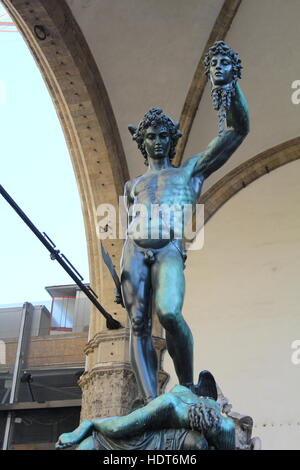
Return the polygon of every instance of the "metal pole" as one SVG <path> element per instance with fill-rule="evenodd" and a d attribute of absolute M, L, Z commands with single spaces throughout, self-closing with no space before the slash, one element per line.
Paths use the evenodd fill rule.
<path fill-rule="evenodd" d="M 23 366 L 26 359 L 26 355 L 29 335 L 30 335 L 30 329 L 31 325 L 32 315 L 34 308 L 30 303 L 26 302 L 23 306 L 22 311 L 21 321 L 18 341 L 15 364 L 13 374 L 12 384 L 10 396 L 9 400 L 9 404 L 13 404 L 17 398 L 19 388 L 21 371 Z M 9 448 L 11 437 L 11 433 L 13 421 L 14 412 L 9 412 L 7 417 L 4 436 L 3 445 L 2 450 L 8 450 Z"/>
<path fill-rule="evenodd" d="M 74 281 L 86 295 L 94 305 L 102 314 L 106 320 L 108 329 L 115 329 L 122 328 L 122 325 L 107 312 L 97 300 L 90 290 L 84 285 L 72 269 L 67 264 L 62 257 L 66 259 L 63 254 L 60 254 L 58 250 L 55 249 L 52 242 L 47 235 L 45 236 L 39 231 L 27 216 L 12 198 L 5 190 L 1 184 L 0 186 L 0 193 L 4 198 L 16 212 L 25 223 L 41 242 L 48 250 L 50 254 L 51 259 L 56 260 L 70 276 Z"/>

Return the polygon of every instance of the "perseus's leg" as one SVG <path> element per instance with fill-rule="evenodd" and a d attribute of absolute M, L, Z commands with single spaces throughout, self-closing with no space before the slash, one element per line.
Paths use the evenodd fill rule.
<path fill-rule="evenodd" d="M 126 309 L 129 315 L 131 324 L 130 339 L 130 355 L 131 363 L 140 390 L 147 402 L 157 396 L 157 356 L 153 344 L 151 334 L 152 327 L 151 310 L 151 287 L 150 268 L 145 262 L 144 255 L 131 240 L 127 240 L 124 245 L 121 262 L 121 277 L 122 293 Z"/>
<path fill-rule="evenodd" d="M 182 315 L 182 308 L 185 290 L 185 281 L 183 272 L 184 266 L 181 254 L 170 247 L 170 249 L 162 252 L 157 256 L 157 261 L 152 268 L 152 282 L 155 287 L 154 305 L 160 321 L 166 332 L 166 336 L 167 350 L 172 358 L 178 379 L 181 385 L 188 385 L 193 383 L 193 339 L 191 331 L 184 319 Z"/>

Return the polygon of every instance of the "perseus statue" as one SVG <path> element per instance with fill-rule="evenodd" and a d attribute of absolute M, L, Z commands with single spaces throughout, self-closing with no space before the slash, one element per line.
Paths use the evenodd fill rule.
<path fill-rule="evenodd" d="M 158 108 L 152 108 L 145 115 L 138 127 L 129 126 L 130 132 L 145 160 L 148 169 L 144 174 L 127 182 L 124 192 L 128 215 L 128 225 L 121 260 L 121 289 L 123 302 L 129 315 L 131 327 L 130 350 L 131 363 L 140 389 L 146 404 L 157 397 L 158 390 L 157 367 L 157 359 L 151 337 L 152 321 L 152 311 L 155 311 L 161 324 L 165 328 L 167 349 L 173 361 L 178 380 L 180 385 L 193 389 L 193 339 L 191 331 L 182 314 L 185 286 L 184 270 L 186 257 L 184 241 L 184 217 L 164 217 L 164 210 L 157 216 L 152 209 L 156 204 L 161 208 L 175 207 L 195 206 L 199 200 L 203 183 L 210 175 L 224 164 L 241 144 L 249 131 L 249 123 L 247 103 L 237 81 L 240 76 L 241 65 L 237 55 L 221 41 L 216 43 L 208 52 L 205 59 L 206 72 L 212 84 L 215 108 L 221 108 L 226 117 L 228 129 L 221 132 L 208 146 L 206 150 L 185 160 L 181 166 L 177 167 L 172 164 L 178 140 L 182 135 L 179 129 L 179 123 L 175 122 Z"/>

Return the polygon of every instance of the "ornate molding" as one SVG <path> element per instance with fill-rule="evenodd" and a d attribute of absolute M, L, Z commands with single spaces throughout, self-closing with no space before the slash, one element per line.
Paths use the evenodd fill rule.
<path fill-rule="evenodd" d="M 89 371 L 85 371 L 81 376 L 78 382 L 78 384 L 82 389 L 92 384 L 95 379 L 114 374 L 128 375 L 133 375 L 133 372 L 129 363 L 123 362 L 115 363 L 106 364 L 99 366 L 95 367 Z"/>
<path fill-rule="evenodd" d="M 253 425 L 253 420 L 250 416 L 241 414 L 232 410 L 232 406 L 229 402 L 227 398 L 223 395 L 222 391 L 217 384 L 218 396 L 218 401 L 221 407 L 222 412 L 228 417 L 234 421 L 235 427 L 235 432 L 236 450 L 261 450 L 262 445 L 260 437 L 252 437 Z"/>
<path fill-rule="evenodd" d="M 99 369 L 95 369 L 89 372 L 85 372 L 78 382 L 82 390 L 82 406 L 81 419 L 93 419 L 97 417 L 101 418 L 104 417 L 128 414 L 132 409 L 132 405 L 138 394 L 136 382 L 132 371 L 128 365 L 124 363 L 114 368 Z"/>
<path fill-rule="evenodd" d="M 130 335 L 130 328 L 123 328 L 125 329 L 117 330 L 105 331 L 101 331 L 95 334 L 93 338 L 86 344 L 84 351 L 86 355 L 91 353 L 101 344 L 106 342 L 129 341 Z M 166 347 L 165 339 L 161 337 L 153 336 L 154 345 L 159 352 L 162 352 Z"/>
<path fill-rule="evenodd" d="M 131 412 L 136 401 L 141 399 L 133 372 L 129 364 L 124 362 L 110 364 L 100 365 L 87 372 L 82 375 L 78 382 L 83 392 L 82 405 L 82 414 L 81 419 L 92 419 L 98 417 L 103 417 L 121 415 L 127 414 Z M 160 393 L 163 393 L 169 377 L 167 373 L 161 370 L 158 375 Z"/>

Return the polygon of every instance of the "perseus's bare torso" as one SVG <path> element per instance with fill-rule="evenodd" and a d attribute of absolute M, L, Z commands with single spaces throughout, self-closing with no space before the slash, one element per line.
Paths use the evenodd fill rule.
<path fill-rule="evenodd" d="M 188 216 L 197 202 L 201 191 L 202 181 L 200 177 L 192 177 L 191 170 L 188 165 L 187 167 L 171 167 L 157 171 L 146 172 L 144 175 L 130 182 L 128 202 L 129 220 L 127 232 L 127 236 L 131 238 L 140 246 L 146 248 L 160 248 L 166 245 L 174 238 L 182 239 L 184 235 L 184 228 L 186 223 L 188 223 Z"/>

